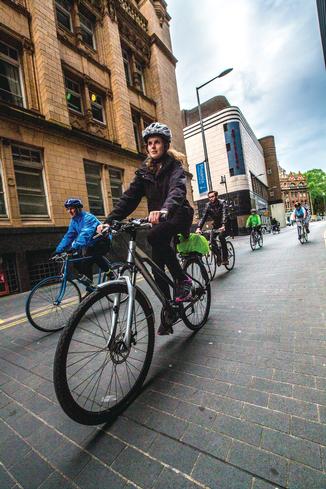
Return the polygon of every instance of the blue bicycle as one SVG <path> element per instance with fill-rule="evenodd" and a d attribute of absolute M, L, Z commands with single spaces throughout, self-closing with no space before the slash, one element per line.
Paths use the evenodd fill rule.
<path fill-rule="evenodd" d="M 54 257 L 53 260 L 60 265 L 59 275 L 48 277 L 42 280 L 31 290 L 26 303 L 26 315 L 30 323 L 37 329 L 44 332 L 52 332 L 61 330 L 65 326 L 72 314 L 77 308 L 83 298 L 79 284 L 86 287 L 86 294 L 96 289 L 87 277 L 80 275 L 74 280 L 72 276 L 72 264 L 80 262 L 84 262 L 92 259 L 92 257 L 72 257 L 66 253 L 63 253 Z M 119 262 L 112 263 L 104 257 L 107 262 L 109 272 L 99 269 L 97 281 L 97 285 L 108 281 L 108 280 L 118 278 L 120 269 L 123 264 Z"/>

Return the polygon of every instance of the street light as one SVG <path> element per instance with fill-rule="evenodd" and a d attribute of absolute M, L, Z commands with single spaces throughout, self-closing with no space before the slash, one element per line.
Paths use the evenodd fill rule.
<path fill-rule="evenodd" d="M 229 198 L 227 186 L 226 177 L 225 175 L 222 175 L 220 180 L 220 184 L 224 184 L 225 186 L 226 193 L 227 199 L 228 204 L 229 202 Z"/>
<path fill-rule="evenodd" d="M 199 118 L 200 122 L 202 138 L 204 153 L 206 171 L 208 184 L 208 190 L 211 191 L 212 189 L 212 184 L 210 171 L 209 164 L 208 154 L 206 141 L 205 134 L 202 117 L 201 107 L 199 95 L 199 90 L 216 79 L 224 76 L 231 72 L 234 68 L 230 68 L 223 71 L 218 75 L 196 88 L 197 101 L 198 105 Z"/>

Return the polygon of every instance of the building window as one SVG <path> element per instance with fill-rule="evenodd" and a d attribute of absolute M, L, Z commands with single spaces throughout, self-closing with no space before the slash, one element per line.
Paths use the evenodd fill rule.
<path fill-rule="evenodd" d="M 22 84 L 20 74 L 19 54 L 18 50 L 0 41 L 0 99 L 5 102 L 19 106 L 23 106 Z"/>
<path fill-rule="evenodd" d="M 12 152 L 14 167 L 17 191 L 19 203 L 20 211 L 22 217 L 48 217 L 48 213 L 45 190 L 43 176 L 43 165 L 40 151 L 29 148 L 17 146 L 12 146 Z"/>
<path fill-rule="evenodd" d="M 82 38 L 84 43 L 91 48 L 95 50 L 96 49 L 95 36 L 95 28 L 96 20 L 92 14 L 84 7 L 81 4 L 79 7 L 79 12 L 80 26 Z"/>
<path fill-rule="evenodd" d="M 142 152 L 142 137 L 141 120 L 140 115 L 137 111 L 132 111 L 132 118 L 134 133 L 136 144 L 137 150 L 139 153 Z"/>
<path fill-rule="evenodd" d="M 110 184 L 111 188 L 112 202 L 114 208 L 122 195 L 123 191 L 123 171 L 119 169 L 113 168 L 109 168 Z"/>
<path fill-rule="evenodd" d="M 1 160 L 0 163 L 0 217 L 7 217 L 5 202 L 5 199 L 3 185 L 3 180 L 2 169 Z"/>
<path fill-rule="evenodd" d="M 105 123 L 104 110 L 104 101 L 102 96 L 92 91 L 89 92 L 90 96 L 90 100 L 93 119 L 99 122 L 104 123 Z"/>
<path fill-rule="evenodd" d="M 224 133 L 225 132 L 229 131 L 228 130 L 228 126 L 226 122 L 225 124 L 223 124 Z"/>
<path fill-rule="evenodd" d="M 82 113 L 82 103 L 81 88 L 80 83 L 77 82 L 72 80 L 66 76 L 65 75 L 65 80 L 66 94 L 67 104 L 69 108 L 77 112 Z"/>
<path fill-rule="evenodd" d="M 71 0 L 56 0 L 55 4 L 57 21 L 60 26 L 72 32 L 73 31 L 72 26 L 72 21 L 71 12 L 72 4 Z"/>
<path fill-rule="evenodd" d="M 127 85 L 131 86 L 132 84 L 131 65 L 131 57 L 128 51 L 124 49 L 123 48 L 122 53 L 124 66 L 126 81 L 127 81 Z"/>
<path fill-rule="evenodd" d="M 231 147 L 230 143 L 227 143 L 226 146 L 227 151 L 231 151 Z"/>
<path fill-rule="evenodd" d="M 84 167 L 88 196 L 90 211 L 92 213 L 96 216 L 105 216 L 103 197 L 102 191 L 101 176 L 101 165 L 94 163 L 84 162 Z"/>
<path fill-rule="evenodd" d="M 139 87 L 138 87 L 143 94 L 147 93 L 146 92 L 145 88 L 144 73 L 144 67 L 138 62 L 136 62 L 135 65 L 135 73 L 138 80 Z"/>

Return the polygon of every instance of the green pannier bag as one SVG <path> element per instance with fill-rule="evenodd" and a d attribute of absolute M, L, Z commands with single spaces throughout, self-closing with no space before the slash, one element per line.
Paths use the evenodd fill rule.
<path fill-rule="evenodd" d="M 202 255 L 206 255 L 209 251 L 209 243 L 206 238 L 202 235 L 194 233 L 190 233 L 189 238 L 185 239 L 182 234 L 178 234 L 179 242 L 177 245 L 177 249 L 178 253 L 183 254 L 198 253 Z"/>

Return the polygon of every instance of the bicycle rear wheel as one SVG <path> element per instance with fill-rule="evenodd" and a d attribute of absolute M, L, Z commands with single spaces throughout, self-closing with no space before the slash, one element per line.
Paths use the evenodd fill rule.
<path fill-rule="evenodd" d="M 186 326 L 193 331 L 197 331 L 204 326 L 208 318 L 211 302 L 211 288 L 208 274 L 204 265 L 200 258 L 188 258 L 185 262 L 183 269 L 185 273 L 191 277 L 193 281 L 193 288 L 192 293 L 194 300 L 191 302 L 183 304 L 183 309 L 182 318 Z"/>
<path fill-rule="evenodd" d="M 203 256 L 203 261 L 204 265 L 209 277 L 210 281 L 214 279 L 216 272 L 217 265 L 216 260 L 216 256 L 214 252 L 213 252 L 211 248 L 208 254 Z"/>
<path fill-rule="evenodd" d="M 230 271 L 233 269 L 235 262 L 235 251 L 233 245 L 230 241 L 226 241 L 228 253 L 228 259 L 229 263 L 226 265 L 224 265 L 227 270 Z"/>
<path fill-rule="evenodd" d="M 29 295 L 26 304 L 26 315 L 30 323 L 37 329 L 44 332 L 52 332 L 61 330 L 67 323 L 71 315 L 77 308 L 81 300 L 81 293 L 78 287 L 74 282 L 67 280 L 64 296 L 60 303 L 56 303 L 62 287 L 63 277 L 58 276 L 47 278 L 38 283 L 32 290 Z"/>
<path fill-rule="evenodd" d="M 144 381 L 151 363 L 154 346 L 154 314 L 151 306 L 143 292 L 136 287 L 132 325 L 131 345 L 129 349 L 124 342 L 124 334 L 126 330 L 128 302 L 119 303 L 118 308 L 113 305 L 114 299 L 118 294 L 127 294 L 126 284 L 112 282 L 94 292 L 84 300 L 67 325 L 58 343 L 54 361 L 54 383 L 56 395 L 62 408 L 69 417 L 82 424 L 89 425 L 101 424 L 110 420 L 124 409 L 138 393 Z M 112 319 L 115 312 L 118 316 L 116 330 L 112 332 Z"/>

